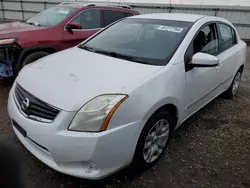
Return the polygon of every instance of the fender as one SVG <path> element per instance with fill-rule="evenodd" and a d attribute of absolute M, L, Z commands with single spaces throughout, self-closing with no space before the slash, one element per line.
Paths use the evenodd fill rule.
<path fill-rule="evenodd" d="M 173 105 L 176 109 L 177 114 L 175 115 L 177 115 L 177 119 L 179 119 L 180 118 L 182 114 L 181 115 L 180 108 L 181 104 L 179 99 L 172 97 L 168 97 L 164 98 L 159 101 L 150 108 L 143 118 L 143 121 L 146 122 L 147 122 L 150 117 L 158 110 L 163 107 L 167 105 Z M 178 126 L 179 121 L 175 123 L 177 123 L 177 124 L 175 128 L 175 130 Z"/>
<path fill-rule="evenodd" d="M 25 56 L 33 52 L 39 51 L 43 51 L 47 52 L 51 54 L 57 52 L 58 50 L 52 46 L 37 46 L 35 47 L 27 48 L 22 51 L 17 61 L 17 63 L 14 69 L 15 71 L 15 75 L 17 75 L 18 71 L 19 69 L 20 71 L 20 67 L 23 60 Z"/>

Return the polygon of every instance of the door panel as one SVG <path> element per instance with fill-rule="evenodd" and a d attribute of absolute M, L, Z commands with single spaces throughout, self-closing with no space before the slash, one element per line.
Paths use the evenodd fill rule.
<path fill-rule="evenodd" d="M 237 70 L 238 65 L 237 61 L 237 55 L 238 51 L 236 46 L 218 55 L 218 57 L 220 60 L 220 62 L 219 67 L 217 71 L 218 71 L 220 77 L 220 81 L 222 85 L 221 89 L 223 90 L 228 89 L 232 81 Z"/>
<path fill-rule="evenodd" d="M 218 73 L 216 69 L 216 67 L 209 67 L 207 68 L 195 68 L 191 70 L 186 73 L 187 89 L 186 108 L 187 116 L 188 116 L 198 109 L 213 98 L 218 92 L 219 86 L 220 84 L 218 80 Z"/>
<path fill-rule="evenodd" d="M 88 38 L 94 34 L 98 31 L 99 31 L 99 29 L 96 29 L 92 30 L 74 30 L 72 31 L 64 30 L 64 35 L 63 33 L 64 40 L 63 44 L 65 49 L 68 48 L 75 46 L 79 44 L 83 41 Z"/>

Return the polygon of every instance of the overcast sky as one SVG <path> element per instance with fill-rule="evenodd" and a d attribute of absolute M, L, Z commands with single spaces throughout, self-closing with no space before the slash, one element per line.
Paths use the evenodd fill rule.
<path fill-rule="evenodd" d="M 250 6 L 250 0 L 94 0 L 95 1 L 103 1 L 108 2 L 106 1 L 115 2 L 132 2 L 137 3 L 135 2 L 146 3 L 168 3 L 171 1 L 171 3 L 176 4 L 196 4 L 213 5 L 233 5 L 246 6 Z M 90 1 L 92 0 L 88 0 Z"/>

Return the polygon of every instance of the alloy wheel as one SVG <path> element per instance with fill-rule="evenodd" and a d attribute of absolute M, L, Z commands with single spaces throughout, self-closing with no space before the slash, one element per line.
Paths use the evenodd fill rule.
<path fill-rule="evenodd" d="M 167 143 L 169 136 L 170 131 L 170 127 L 169 123 L 166 119 L 162 119 L 155 123 L 154 125 L 149 132 L 147 136 L 144 144 L 143 153 L 144 160 L 148 163 L 152 163 L 153 162 L 160 156 L 164 149 Z"/>

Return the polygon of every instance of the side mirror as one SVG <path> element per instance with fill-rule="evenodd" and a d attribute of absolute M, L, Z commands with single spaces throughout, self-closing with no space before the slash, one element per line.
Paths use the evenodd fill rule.
<path fill-rule="evenodd" d="M 66 28 L 67 30 L 78 29 L 82 29 L 82 25 L 80 23 L 76 22 L 71 22 L 67 24 Z"/>
<path fill-rule="evenodd" d="M 219 65 L 219 59 L 216 57 L 212 55 L 204 53 L 200 53 L 200 52 L 193 55 L 192 60 L 189 64 L 190 67 L 214 67 Z"/>

